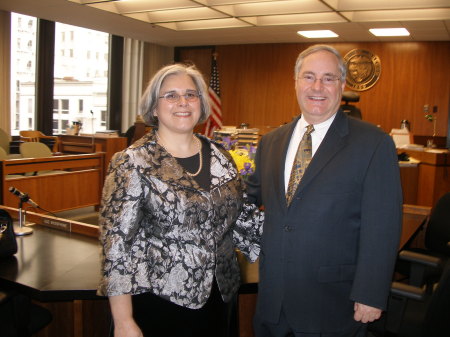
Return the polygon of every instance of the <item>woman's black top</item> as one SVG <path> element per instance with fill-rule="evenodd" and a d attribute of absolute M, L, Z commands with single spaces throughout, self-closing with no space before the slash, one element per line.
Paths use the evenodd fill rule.
<path fill-rule="evenodd" d="M 202 148 L 201 152 L 203 163 L 202 168 L 198 175 L 193 177 L 202 189 L 209 191 L 210 185 L 210 163 L 211 159 L 210 146 L 209 142 L 201 138 L 199 138 L 202 143 Z M 176 158 L 177 162 L 189 173 L 194 173 L 198 170 L 199 166 L 199 154 L 194 154 L 196 155 L 190 157 L 184 158 Z"/>

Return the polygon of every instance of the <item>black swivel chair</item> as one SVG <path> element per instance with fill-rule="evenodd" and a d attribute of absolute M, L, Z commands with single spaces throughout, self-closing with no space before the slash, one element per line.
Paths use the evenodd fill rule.
<path fill-rule="evenodd" d="M 432 210 L 428 223 L 427 222 L 425 233 L 424 248 L 407 248 L 406 250 L 415 253 L 425 254 L 434 257 L 441 258 L 444 262 L 450 259 L 450 248 L 447 244 L 450 240 L 450 192 L 448 192 L 439 199 Z M 411 279 L 412 284 L 417 285 L 422 277 L 422 269 L 417 267 L 410 269 L 408 264 L 403 260 L 399 259 L 396 268 L 397 272 L 406 276 Z M 430 282 L 434 282 L 440 277 L 440 272 L 433 268 L 426 269 L 423 277 L 428 278 Z"/>
<path fill-rule="evenodd" d="M 446 337 L 450 336 L 450 261 L 444 262 L 439 258 L 413 253 L 416 256 L 411 259 L 413 265 L 420 265 L 427 268 L 435 268 L 442 271 L 441 275 L 437 283 L 432 284 L 428 284 L 424 281 L 420 286 L 393 282 L 387 310 L 383 315 L 381 319 L 369 325 L 370 336 L 382 337 Z M 409 254 L 412 252 L 405 252 L 400 254 L 400 258 Z"/>
<path fill-rule="evenodd" d="M 360 96 L 357 92 L 351 91 L 344 91 L 342 96 L 342 100 L 346 103 L 341 105 L 341 107 L 346 114 L 353 117 L 358 119 L 362 119 L 362 115 L 360 109 L 357 107 L 353 105 L 349 104 L 349 102 L 359 102 L 360 98 Z"/>
<path fill-rule="evenodd" d="M 428 251 L 434 252 L 439 256 L 443 256 L 450 257 L 450 248 L 447 244 L 450 240 L 450 192 L 448 192 L 439 199 L 433 209 L 427 226 L 425 240 L 425 246 Z"/>

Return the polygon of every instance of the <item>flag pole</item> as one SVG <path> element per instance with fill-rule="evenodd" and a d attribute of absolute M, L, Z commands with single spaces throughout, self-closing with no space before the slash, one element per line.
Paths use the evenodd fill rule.
<path fill-rule="evenodd" d="M 220 90 L 219 75 L 217 65 L 217 58 L 218 54 L 214 48 L 212 54 L 211 71 L 210 84 L 209 82 L 208 93 L 209 100 L 211 107 L 211 114 L 206 122 L 204 134 L 209 138 L 212 138 L 214 134 L 214 130 L 222 129 L 222 111 L 220 94 Z"/>

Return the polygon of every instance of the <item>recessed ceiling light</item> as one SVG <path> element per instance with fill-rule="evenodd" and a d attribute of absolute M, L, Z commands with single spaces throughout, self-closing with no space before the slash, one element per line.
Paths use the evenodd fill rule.
<path fill-rule="evenodd" d="M 410 34 L 408 30 L 404 28 L 383 28 L 381 29 L 369 29 L 369 30 L 373 35 L 378 36 L 409 36 Z"/>
<path fill-rule="evenodd" d="M 308 31 L 298 31 L 297 34 L 301 35 L 307 38 L 329 38 L 338 37 L 338 35 L 332 31 L 328 30 L 312 30 Z"/>

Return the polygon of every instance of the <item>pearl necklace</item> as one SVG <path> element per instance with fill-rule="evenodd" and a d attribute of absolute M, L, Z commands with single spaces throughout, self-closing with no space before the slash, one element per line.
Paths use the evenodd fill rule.
<path fill-rule="evenodd" d="M 196 142 L 198 151 L 199 159 L 199 166 L 198 170 L 194 173 L 192 173 L 188 172 L 185 168 L 185 171 L 189 176 L 194 177 L 198 175 L 201 172 L 203 164 L 202 147 L 202 143 L 198 137 L 195 137 L 193 134 L 193 138 Z M 160 137 L 158 132 L 155 133 L 159 144 L 164 148 L 164 150 L 173 156 L 167 149 L 165 146 L 165 144 Z"/>

